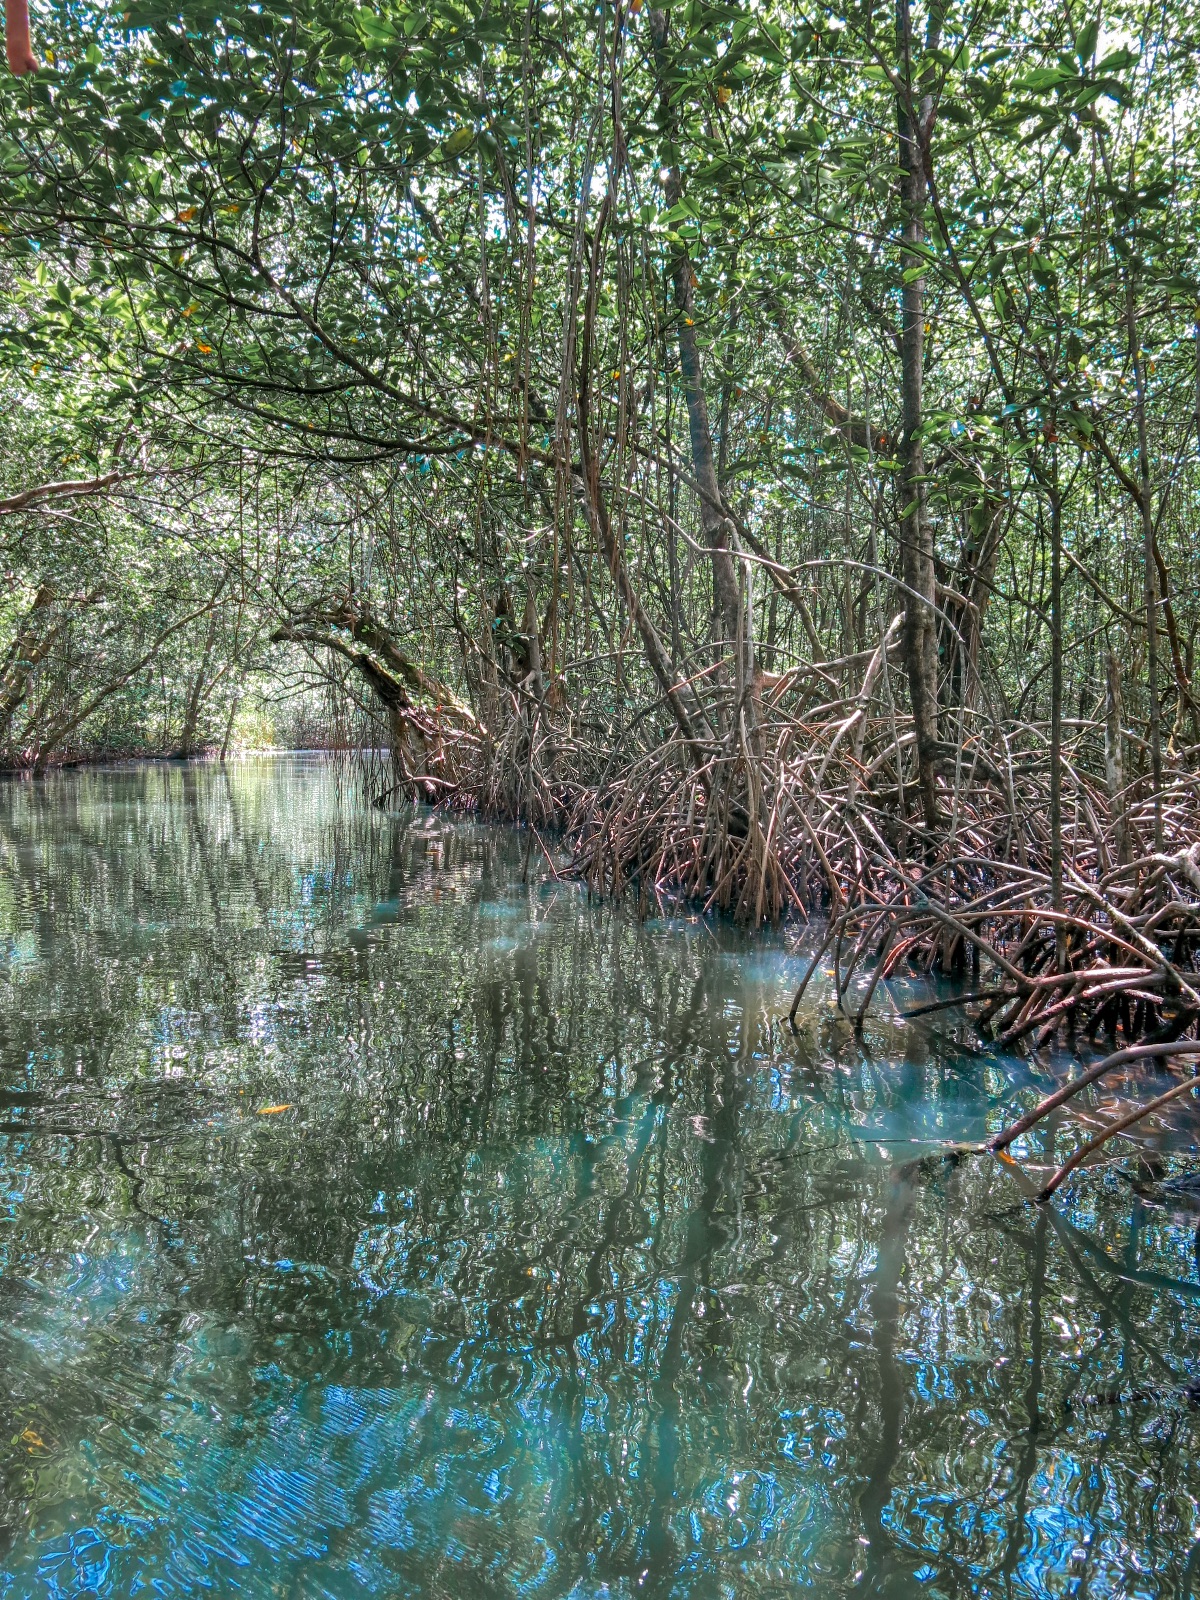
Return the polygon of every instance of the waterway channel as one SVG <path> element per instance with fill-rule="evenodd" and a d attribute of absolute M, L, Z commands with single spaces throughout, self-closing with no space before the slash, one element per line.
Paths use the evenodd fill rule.
<path fill-rule="evenodd" d="M 947 1142 L 983 1137 L 1051 1082 L 1046 1065 L 981 1051 L 957 1011 L 905 1023 L 897 1009 L 926 993 L 914 979 L 881 991 L 862 1037 L 835 1015 L 821 980 L 806 993 L 796 1035 L 780 1024 L 804 966 L 802 929 L 751 938 L 698 915 L 639 922 L 634 907 L 594 904 L 523 833 L 422 811 L 372 813 L 336 762 L 299 757 L 82 770 L 0 788 L 0 1597 L 216 1596 L 495 1600 L 523 1597 L 1171 1596 L 1200 1592 L 1200 1328 L 1195 1205 L 1168 1181 L 1194 1169 L 1186 1132 L 1153 1136 L 1163 1159 L 1148 1191 L 1129 1146 L 1037 1209 L 996 1160 L 942 1161 Z"/>

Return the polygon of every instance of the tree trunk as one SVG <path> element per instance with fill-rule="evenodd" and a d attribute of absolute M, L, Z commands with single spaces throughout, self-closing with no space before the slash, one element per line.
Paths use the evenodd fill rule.
<path fill-rule="evenodd" d="M 6 739 L 9 725 L 26 694 L 34 671 L 50 652 L 66 623 L 66 614 L 56 623 L 52 622 L 39 637 L 38 628 L 40 614 L 48 609 L 57 597 L 52 584 L 42 583 L 26 616 L 0 666 L 0 739 Z"/>
<path fill-rule="evenodd" d="M 904 649 L 915 728 L 920 792 L 926 826 L 935 827 L 939 820 L 936 785 L 938 750 L 938 671 L 935 620 L 935 573 L 932 529 L 928 515 L 923 443 L 924 273 L 918 273 L 902 286 L 902 319 L 901 342 L 903 435 L 901 439 L 903 512 L 900 529 L 902 578 L 905 585 Z M 897 100 L 900 181 L 899 195 L 906 249 L 901 257 L 906 273 L 920 266 L 925 238 L 926 155 L 933 118 L 932 94 L 925 92 L 917 99 L 912 72 L 912 39 L 909 0 L 897 0 L 896 29 L 902 88 Z M 930 18 L 930 35 L 940 34 L 940 17 L 936 9 Z"/>
<path fill-rule="evenodd" d="M 1133 281 L 1129 278 L 1126 287 L 1126 314 L 1129 349 L 1134 372 L 1139 465 L 1138 486 L 1139 509 L 1143 533 L 1144 603 L 1146 620 L 1149 710 L 1149 736 L 1153 793 L 1155 849 L 1160 852 L 1164 849 L 1162 802 L 1161 720 L 1158 675 L 1158 604 L 1156 550 L 1146 418 L 1145 376 L 1137 324 Z"/>
<path fill-rule="evenodd" d="M 1062 716 L 1063 694 L 1062 628 L 1062 506 L 1059 479 L 1057 444 L 1051 444 L 1051 706 L 1050 779 L 1051 881 L 1052 905 L 1055 912 L 1063 913 L 1062 766 Z M 1055 926 L 1056 969 L 1061 972 L 1065 967 L 1066 945 L 1066 928 L 1059 921 Z"/>
<path fill-rule="evenodd" d="M 726 640 L 735 650 L 738 703 L 747 705 L 749 718 L 758 726 L 752 690 L 755 680 L 755 653 L 752 612 L 743 593 L 734 556 L 734 528 L 725 511 L 718 478 L 704 386 L 702 363 L 695 325 L 694 271 L 685 246 L 670 247 L 669 268 L 677 312 L 677 333 L 682 384 L 687 408 L 693 472 L 700 492 L 701 533 L 711 557 L 717 615 Z M 652 9 L 650 17 L 660 100 L 658 122 L 660 131 L 670 142 L 674 135 L 675 117 L 671 106 L 667 47 L 669 20 L 666 12 Z M 668 167 L 664 192 L 669 206 L 679 205 L 683 194 L 678 166 Z"/>
<path fill-rule="evenodd" d="M 1124 864 L 1129 858 L 1124 808 L 1125 769 L 1124 764 L 1123 711 L 1120 665 L 1115 651 L 1109 650 L 1107 658 L 1106 686 L 1105 759 L 1107 789 L 1114 819 L 1115 845 L 1119 864 Z"/>
<path fill-rule="evenodd" d="M 945 611 L 957 630 L 958 638 L 949 640 L 947 648 L 953 662 L 950 680 L 945 690 L 946 704 L 953 708 L 973 705 L 979 678 L 979 666 L 985 616 L 993 593 L 993 583 L 1006 522 L 1006 507 L 997 487 L 989 484 L 984 486 L 980 500 L 967 512 L 967 525 L 953 583 L 956 594 L 947 597 Z"/>
<path fill-rule="evenodd" d="M 196 753 L 199 719 L 208 677 L 208 671 L 217 629 L 217 613 L 214 609 L 209 618 L 201 660 L 187 698 L 179 746 L 179 756 L 189 758 Z"/>
<path fill-rule="evenodd" d="M 702 755 L 697 744 L 696 709 L 691 689 L 676 682 L 669 655 L 629 578 L 618 543 L 592 477 L 592 464 L 586 454 L 580 479 L 584 511 L 597 547 L 604 559 L 640 637 L 649 664 L 697 767 L 703 767 Z"/>
<path fill-rule="evenodd" d="M 234 695 L 231 703 L 221 747 L 219 759 L 222 763 L 226 761 L 237 713 L 240 706 L 241 694 L 239 690 Z"/>

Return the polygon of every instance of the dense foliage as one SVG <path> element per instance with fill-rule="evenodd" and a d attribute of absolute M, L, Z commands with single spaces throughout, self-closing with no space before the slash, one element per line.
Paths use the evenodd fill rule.
<path fill-rule="evenodd" d="M 10 760 L 44 762 L 66 749 L 138 739 L 185 750 L 224 742 L 248 685 L 323 683 L 343 733 L 349 706 L 402 752 L 400 782 L 550 820 L 671 734 L 711 808 L 722 762 L 733 833 L 756 808 L 754 770 L 780 753 L 778 724 L 825 727 L 859 701 L 894 730 L 889 781 L 937 827 L 951 768 L 972 741 L 1050 763 L 1055 838 L 1061 833 L 1060 753 L 1107 780 L 1110 796 L 1143 772 L 1158 795 L 1164 767 L 1196 742 L 1197 559 L 1190 534 L 1197 481 L 1196 72 L 1190 12 L 952 4 L 785 8 L 433 4 L 162 7 L 134 2 L 124 12 L 68 2 L 33 15 L 39 71 L 3 81 L 4 493 L 7 659 L 0 702 Z M 469 777 L 446 754 L 447 705 L 454 742 L 477 753 Z M 63 478 L 88 488 L 21 496 Z"/>

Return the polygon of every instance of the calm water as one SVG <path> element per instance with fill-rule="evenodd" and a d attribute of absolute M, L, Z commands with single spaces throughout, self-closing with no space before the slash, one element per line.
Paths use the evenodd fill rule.
<path fill-rule="evenodd" d="M 779 941 L 748 942 L 699 920 L 642 924 L 554 880 L 521 836 L 437 817 L 364 815 L 328 764 L 292 759 L 217 768 L 96 770 L 0 790 L 0 1596 L 492 1597 L 958 1595 L 1170 1596 L 1200 1591 L 1200 1415 L 1182 1391 L 1200 1372 L 1195 1213 L 1139 1198 L 1115 1165 L 1084 1175 L 1054 1210 L 1034 1211 L 997 1162 L 944 1166 L 938 1142 L 983 1133 L 1030 1093 L 1026 1067 L 973 1053 L 944 1016 L 916 1025 L 880 1020 L 858 1042 L 815 989 L 798 1040 L 778 1028 L 802 963 Z"/>

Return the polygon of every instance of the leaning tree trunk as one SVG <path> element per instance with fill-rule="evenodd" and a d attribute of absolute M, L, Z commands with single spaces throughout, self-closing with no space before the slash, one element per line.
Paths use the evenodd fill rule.
<path fill-rule="evenodd" d="M 66 624 L 66 612 L 39 631 L 42 618 L 57 598 L 55 588 L 49 583 L 42 583 L 32 603 L 0 665 L 0 743 L 7 741 L 9 727 L 18 708 L 26 697 L 33 674 L 50 652 Z"/>
<path fill-rule="evenodd" d="M 281 623 L 271 635 L 273 643 L 284 641 L 323 647 L 348 661 L 368 684 L 386 715 L 398 788 L 411 790 L 432 803 L 446 798 L 472 776 L 472 766 L 481 744 L 482 729 L 470 708 L 446 685 L 433 678 L 401 650 L 387 630 L 362 603 L 347 598 L 297 614 Z M 448 745 L 443 735 L 448 730 L 454 734 Z M 424 711 L 415 704 L 418 699 L 426 703 Z"/>

